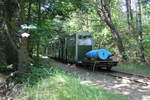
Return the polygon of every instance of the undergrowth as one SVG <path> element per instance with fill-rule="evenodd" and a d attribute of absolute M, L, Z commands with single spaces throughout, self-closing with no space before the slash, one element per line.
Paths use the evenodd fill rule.
<path fill-rule="evenodd" d="M 127 64 L 122 64 L 118 65 L 118 69 L 119 68 L 122 70 L 129 72 L 141 74 L 148 75 L 150 75 L 150 65 L 144 65 L 137 63 L 129 63 Z"/>
<path fill-rule="evenodd" d="M 80 84 L 80 80 L 70 75 L 59 69 L 54 68 L 56 67 L 51 67 L 47 65 L 49 64 L 44 64 L 40 66 L 42 67 L 34 67 L 30 68 L 30 72 L 20 79 L 13 79 L 16 81 L 21 81 L 23 85 L 19 95 L 13 95 L 14 100 L 124 100 L 124 96 L 114 94 L 109 91 L 103 90 L 105 89 L 94 88 L 94 87 L 83 84 Z"/>

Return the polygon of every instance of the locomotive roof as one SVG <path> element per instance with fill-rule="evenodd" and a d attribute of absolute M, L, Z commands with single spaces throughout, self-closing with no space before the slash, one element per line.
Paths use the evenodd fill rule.
<path fill-rule="evenodd" d="M 92 33 L 90 32 L 79 32 L 75 34 L 79 35 L 88 35 Z"/>
<path fill-rule="evenodd" d="M 90 32 L 82 31 L 84 32 L 78 32 L 72 35 L 67 35 L 64 37 L 71 37 L 77 35 L 90 35 L 92 33 Z"/>
<path fill-rule="evenodd" d="M 72 35 L 66 34 L 63 35 L 58 39 L 63 38 L 68 38 L 75 37 L 77 35 L 91 35 L 91 32 L 88 32 L 84 31 L 82 32 L 78 32 Z"/>

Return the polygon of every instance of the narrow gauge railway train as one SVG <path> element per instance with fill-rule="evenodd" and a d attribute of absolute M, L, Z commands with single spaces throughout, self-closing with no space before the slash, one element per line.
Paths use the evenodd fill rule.
<path fill-rule="evenodd" d="M 48 52 L 49 56 L 52 58 L 54 58 L 65 62 L 74 63 L 82 65 L 91 66 L 95 66 L 96 63 L 96 67 L 104 67 L 109 70 L 114 66 L 118 65 L 117 64 L 117 62 L 112 60 L 111 57 L 113 54 L 105 49 L 94 50 L 94 40 L 92 34 L 89 32 L 79 32 L 75 34 L 70 36 L 63 36 L 56 40 L 58 41 L 54 43 L 49 45 Z"/>

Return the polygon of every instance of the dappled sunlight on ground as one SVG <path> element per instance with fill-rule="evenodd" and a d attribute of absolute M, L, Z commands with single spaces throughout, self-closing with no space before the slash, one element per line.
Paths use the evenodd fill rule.
<path fill-rule="evenodd" d="M 2 75 L 1 73 L 0 76 L 0 84 L 4 83 L 7 77 L 7 76 Z"/>
<path fill-rule="evenodd" d="M 85 84 L 94 86 L 103 87 L 108 90 L 114 91 L 114 93 L 121 94 L 133 97 L 133 100 L 150 100 L 150 85 L 146 86 L 144 86 L 141 84 L 136 84 L 128 80 L 127 81 L 123 79 L 122 80 L 118 79 L 114 79 L 116 80 L 114 82 L 113 79 L 110 78 L 110 80 L 106 80 L 101 77 L 101 80 L 90 80 L 92 79 L 81 81 L 81 84 Z"/>
<path fill-rule="evenodd" d="M 143 100 L 150 100 L 150 96 L 143 96 Z"/>
<path fill-rule="evenodd" d="M 72 67 L 74 68 L 68 67 L 68 66 L 61 63 L 57 64 L 59 63 L 52 63 L 56 66 L 58 66 L 58 65 L 67 72 L 69 72 L 71 73 L 75 76 L 80 78 L 81 80 L 81 84 L 85 84 L 95 86 L 97 87 L 101 87 L 107 90 L 110 90 L 114 93 L 126 95 L 132 98 L 132 100 L 150 100 L 150 85 L 146 85 L 138 83 L 136 83 L 132 81 L 124 79 L 116 78 L 109 76 L 105 74 L 102 73 L 104 72 L 93 72 L 80 68 L 76 67 L 78 68 Z"/>
<path fill-rule="evenodd" d="M 4 85 L 5 87 L 4 83 L 6 82 L 7 76 L 0 74 L 0 100 L 6 100 L 4 99 L 3 99 L 4 93 L 3 95 L 4 89 Z"/>

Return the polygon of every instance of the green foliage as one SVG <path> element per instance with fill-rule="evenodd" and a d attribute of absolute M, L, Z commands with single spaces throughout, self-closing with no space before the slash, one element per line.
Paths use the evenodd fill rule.
<path fill-rule="evenodd" d="M 64 74 L 56 73 L 52 78 L 44 79 L 36 85 L 32 87 L 27 87 L 25 88 L 26 94 L 23 99 L 26 100 L 42 100 L 40 99 L 46 100 L 50 99 L 51 100 L 92 100 L 108 100 L 112 98 L 116 100 L 124 100 L 124 97 L 117 95 L 115 95 L 110 92 L 106 91 L 102 89 L 99 89 L 101 90 L 85 85 L 81 85 L 79 80 L 71 77 L 67 76 Z"/>
<path fill-rule="evenodd" d="M 12 45 L 10 41 L 8 41 L 8 37 L 5 33 L 2 26 L 6 23 L 6 19 L 9 20 L 10 28 L 12 33 L 10 33 L 11 37 L 15 44 L 19 47 L 20 45 L 20 32 L 23 31 L 29 32 L 30 36 L 28 40 L 28 50 L 31 57 L 36 55 L 39 49 L 40 54 L 44 55 L 45 48 L 49 46 L 49 44 L 55 41 L 55 38 L 57 38 L 63 34 L 73 34 L 80 31 L 87 31 L 92 32 L 94 37 L 95 43 L 95 48 L 105 48 L 112 52 L 114 52 L 119 55 L 113 36 L 109 28 L 100 18 L 95 10 L 98 4 L 93 3 L 93 0 L 4 0 L 1 2 L 7 5 L 1 6 L 0 13 L 0 31 L 0 36 L 1 34 L 0 41 L 0 64 L 12 64 L 12 63 L 16 66 L 18 62 L 17 54 Z M 124 4 L 126 3 L 121 0 L 112 1 L 110 0 L 103 0 L 110 6 L 111 16 L 113 22 L 117 27 L 123 42 L 127 54 L 129 58 L 129 60 L 138 61 L 138 48 L 140 44 L 137 43 L 137 35 L 134 28 L 130 35 L 127 35 L 128 31 L 127 14 L 125 10 L 126 8 Z M 150 41 L 149 43 L 150 37 L 149 33 L 150 29 L 149 25 L 150 23 L 150 18 L 149 14 L 150 10 L 150 0 L 141 0 L 142 6 L 142 13 L 143 35 L 143 41 L 142 43 L 144 46 L 145 51 L 144 52 L 148 62 L 150 58 L 149 55 Z M 22 23 L 20 17 L 23 12 L 25 14 L 24 19 L 25 17 L 25 24 L 29 26 L 33 25 L 37 28 L 30 27 L 23 29 L 20 27 Z M 132 24 L 135 29 L 136 15 L 135 7 L 132 11 L 133 15 L 133 19 Z M 19 6 L 21 2 L 25 5 L 22 12 Z M 6 12 L 9 15 L 5 18 L 1 15 L 5 15 Z M 39 5 L 40 4 L 42 8 L 38 9 Z"/>
<path fill-rule="evenodd" d="M 12 65 L 10 65 L 2 64 L 4 65 L 0 64 L 0 73 L 5 75 L 9 75 L 10 73 L 10 72 L 14 71 L 14 69 Z"/>
<path fill-rule="evenodd" d="M 23 90 L 21 94 L 18 96 L 19 95 L 14 95 L 14 100 L 42 100 L 40 99 L 45 100 L 81 100 L 108 100 L 112 98 L 113 98 L 116 100 L 124 100 L 124 98 L 127 98 L 120 95 L 115 95 L 108 91 L 101 89 L 102 88 L 98 89 L 84 84 L 80 84 L 83 83 L 78 79 L 74 77 L 71 75 L 67 74 L 61 70 L 54 67 L 48 67 L 46 63 L 49 63 L 46 61 L 41 62 L 44 63 L 39 67 L 41 68 L 33 67 L 32 66 L 30 73 L 26 74 L 25 77 L 19 79 L 21 80 L 24 85 L 22 90 Z"/>
<path fill-rule="evenodd" d="M 21 77 L 16 77 L 10 81 L 17 83 L 22 83 L 30 85 L 36 84 L 38 81 L 44 78 L 49 77 L 53 74 L 51 73 L 54 72 L 55 74 L 55 69 L 49 66 L 49 62 L 44 60 L 40 59 L 40 63 L 39 61 L 40 67 L 36 67 L 36 63 L 32 61 L 31 62 L 29 66 L 28 67 L 27 73 L 25 74 Z"/>
<path fill-rule="evenodd" d="M 1 2 L 2 4 L 0 11 L 0 15 L 4 15 L 7 14 L 6 16 L 7 18 L 2 17 L 4 16 L 0 16 L 0 29 L 2 28 L 2 24 L 6 23 L 6 19 L 9 20 L 9 31 L 13 33 L 10 33 L 12 40 L 17 47 L 21 46 L 20 45 L 20 32 L 25 31 L 29 33 L 30 35 L 28 42 L 28 50 L 30 54 L 30 56 L 33 56 L 37 51 L 38 50 L 37 47 L 39 44 L 39 49 L 40 53 L 43 52 L 43 48 L 45 49 L 51 41 L 50 39 L 61 33 L 61 30 L 62 24 L 54 20 L 57 19 L 61 22 L 62 21 L 64 21 L 70 17 L 71 13 L 79 9 L 83 8 L 84 5 L 82 5 L 82 0 L 36 0 L 4 0 Z M 8 58 L 11 58 L 10 53 L 9 53 L 6 55 L 6 59 L 2 58 L 4 61 L 5 63 Z M 23 24 L 27 24 L 28 26 L 28 28 L 27 27 L 25 28 L 19 27 Z M 0 55 L 4 54 L 5 50 L 1 52 L 1 48 L 0 46 Z M 3 33 L 5 33 L 3 29 L 2 32 L 0 30 L 0 34 Z M 32 25 L 33 25 L 37 28 L 29 27 Z M 8 41 L 4 41 L 4 43 L 6 46 L 7 42 Z M 20 22 L 23 20 L 20 18 L 24 18 L 24 22 Z M 25 6 L 24 7 L 19 5 L 23 4 Z M 2 47 L 2 49 L 6 49 L 4 45 L 4 47 Z M 16 57 L 15 59 L 17 59 L 17 57 L 16 55 L 14 56 L 15 55 L 12 56 Z M 39 8 L 39 4 L 41 5 L 40 10 Z M 7 35 L 6 37 L 5 36 L 6 40 L 8 39 Z M 15 54 L 15 51 L 13 51 L 12 54 Z M 11 42 L 9 42 L 9 45 L 11 45 Z M 4 62 L 0 60 L 0 63 Z M 1 41 L 0 39 L 0 43 L 1 45 Z M 5 4 L 5 6 L 2 5 Z M 14 62 L 17 63 L 17 61 Z M 10 52 L 9 50 L 7 51 Z M 59 20 L 58 18 L 59 16 Z M 41 49 L 42 47 L 42 51 Z"/>
<path fill-rule="evenodd" d="M 142 15 L 143 31 L 143 41 L 140 45 L 140 43 L 137 43 L 137 36 L 135 28 L 136 20 L 136 13 L 135 9 L 136 8 L 132 9 L 133 18 L 132 23 L 132 28 L 133 28 L 130 34 L 127 33 L 129 33 L 126 13 L 125 8 L 126 10 L 125 4 L 123 8 L 123 4 L 126 2 L 124 2 L 120 0 L 116 0 L 115 2 L 111 2 L 110 8 L 111 10 L 111 17 L 113 21 L 119 32 L 122 39 L 123 43 L 125 47 L 126 53 L 130 61 L 139 61 L 138 57 L 139 55 L 139 47 L 142 43 L 144 46 L 144 50 L 145 48 L 144 54 L 145 52 L 145 57 L 147 60 L 147 62 L 150 58 L 149 57 L 149 41 L 149 27 L 150 21 L 149 13 L 149 1 L 145 0 L 143 3 Z M 77 11 L 71 15 L 71 18 L 67 20 L 64 24 L 64 29 L 68 34 L 73 33 L 81 31 L 87 31 L 92 32 L 94 37 L 95 43 L 95 48 L 105 48 L 111 51 L 116 53 L 117 57 L 119 54 L 119 53 L 116 47 L 117 47 L 115 41 L 111 32 L 109 28 L 100 18 L 97 14 L 94 8 L 95 7 L 93 1 L 89 2 L 84 2 L 83 4 L 90 9 L 91 9 L 91 12 L 86 13 L 82 11 Z"/>
<path fill-rule="evenodd" d="M 149 77 L 150 73 L 150 69 L 149 65 L 144 65 L 140 63 L 130 63 L 126 64 L 121 64 L 117 67 L 120 69 L 124 71 L 130 72 L 133 73 L 137 73 L 135 74 L 139 73 L 138 74 L 148 75 Z"/>
<path fill-rule="evenodd" d="M 28 71 L 30 72 L 24 75 L 24 76 L 20 78 L 21 77 L 17 77 L 12 81 L 18 82 L 16 83 L 21 83 L 25 82 L 23 83 L 27 82 L 27 84 L 35 84 L 40 80 L 43 78 L 47 77 L 48 75 L 52 75 L 48 73 L 51 72 L 51 69 L 43 68 L 41 68 L 29 67 L 33 70 Z"/>
<path fill-rule="evenodd" d="M 0 49 L 0 58 L 1 56 L 0 60 L 0 64 L 5 65 L 6 63 L 6 56 L 3 50 L 5 49 L 1 48 Z"/>
<path fill-rule="evenodd" d="M 3 65 L 0 65 L 0 72 L 5 72 L 3 71 L 7 70 L 7 67 Z"/>

